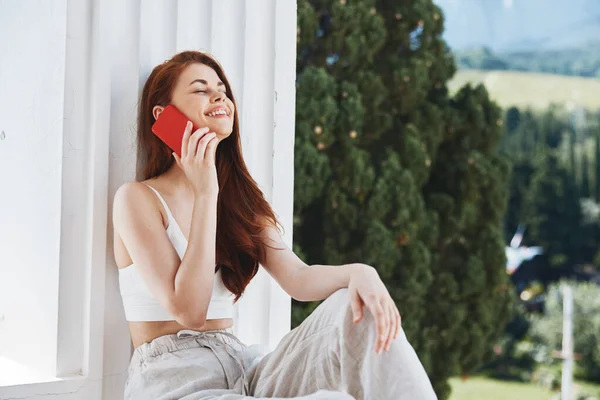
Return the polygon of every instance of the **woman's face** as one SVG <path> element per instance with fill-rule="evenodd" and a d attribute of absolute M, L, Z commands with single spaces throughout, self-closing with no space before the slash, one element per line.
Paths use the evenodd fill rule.
<path fill-rule="evenodd" d="M 212 68 L 200 63 L 194 63 L 186 67 L 180 75 L 172 94 L 171 103 L 191 120 L 197 128 L 209 127 L 209 132 L 215 132 L 219 141 L 230 135 L 233 129 L 235 108 L 233 102 L 226 96 L 226 87 Z M 162 112 L 163 107 L 157 105 L 153 111 L 155 119 Z"/>

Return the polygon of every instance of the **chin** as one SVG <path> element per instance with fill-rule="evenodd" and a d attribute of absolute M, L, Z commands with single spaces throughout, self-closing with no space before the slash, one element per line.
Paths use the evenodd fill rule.
<path fill-rule="evenodd" d="M 232 130 L 222 131 L 224 130 L 217 130 L 213 131 L 215 132 L 217 136 L 220 140 L 224 139 L 228 137 L 232 134 Z"/>

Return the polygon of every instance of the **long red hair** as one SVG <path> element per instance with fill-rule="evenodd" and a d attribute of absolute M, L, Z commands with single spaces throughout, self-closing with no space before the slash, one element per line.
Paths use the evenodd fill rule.
<path fill-rule="evenodd" d="M 217 203 L 216 268 L 221 270 L 224 285 L 236 296 L 235 301 L 239 299 L 248 284 L 258 271 L 259 263 L 265 260 L 265 245 L 260 234 L 268 225 L 276 227 L 280 226 L 269 203 L 248 171 L 242 155 L 237 104 L 235 108 L 233 130 L 231 135 L 219 143 L 216 154 L 216 164 L 219 186 L 219 194 Z M 152 133 L 151 127 L 155 120 L 152 111 L 155 105 L 165 106 L 171 103 L 172 92 L 181 73 L 187 66 L 193 63 L 203 64 L 213 69 L 225 85 L 229 99 L 235 104 L 231 87 L 220 64 L 213 58 L 207 54 L 195 51 L 186 51 L 178 54 L 153 69 L 144 86 L 138 110 L 137 133 L 137 162 L 136 181 L 142 181 L 155 177 L 167 171 L 174 163 L 171 149 Z"/>

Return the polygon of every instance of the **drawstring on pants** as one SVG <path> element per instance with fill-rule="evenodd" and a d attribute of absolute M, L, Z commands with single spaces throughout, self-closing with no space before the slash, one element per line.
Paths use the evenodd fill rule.
<path fill-rule="evenodd" d="M 224 357 L 230 356 L 239 367 L 241 371 L 242 387 L 242 395 L 249 395 L 249 385 L 247 381 L 247 375 L 245 366 L 239 359 L 235 349 L 231 344 L 223 340 L 218 340 L 216 335 L 222 335 L 228 337 L 240 345 L 242 349 L 246 346 L 234 335 L 226 331 L 219 330 L 202 332 L 190 330 L 182 330 L 177 333 L 177 338 L 188 337 L 195 337 L 198 344 L 211 350 L 214 354 L 223 368 L 229 389 L 234 389 L 237 382 L 233 381 L 232 372 L 227 369 L 228 364 Z"/>

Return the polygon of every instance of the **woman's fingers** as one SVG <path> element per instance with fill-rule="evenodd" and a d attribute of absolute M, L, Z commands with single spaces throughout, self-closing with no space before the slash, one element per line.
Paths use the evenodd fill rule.
<path fill-rule="evenodd" d="M 398 307 L 394 307 L 397 321 L 396 330 L 394 335 L 394 339 L 396 339 L 398 336 L 400 332 L 402 321 L 401 316 L 397 308 Z"/>
<path fill-rule="evenodd" d="M 183 137 L 182 142 L 181 153 L 181 157 L 186 157 L 188 149 L 190 136 L 191 136 L 192 125 L 191 121 L 188 121 L 185 128 Z"/>
<path fill-rule="evenodd" d="M 377 330 L 377 338 L 375 344 L 375 349 L 376 353 L 379 353 L 383 347 L 389 330 L 388 328 L 389 324 L 387 312 L 384 310 L 379 299 L 375 297 L 370 298 L 366 304 L 369 309 L 375 318 Z"/>
<path fill-rule="evenodd" d="M 200 141 L 208 131 L 208 128 L 201 128 L 197 130 L 191 135 L 191 136 L 189 140 L 188 147 L 188 151 L 187 155 L 192 159 L 195 159 L 198 147 Z"/>
<path fill-rule="evenodd" d="M 382 330 L 379 335 L 379 342 L 378 353 L 382 352 L 385 348 L 385 344 L 387 340 L 389 333 L 389 327 L 390 323 L 389 316 L 388 312 L 386 308 L 385 309 L 383 305 L 380 301 L 380 306 L 382 310 L 382 316 L 381 318 L 383 319 Z"/>
<path fill-rule="evenodd" d="M 363 317 L 363 308 L 364 304 L 362 300 L 356 291 L 352 291 L 350 295 L 350 304 L 353 314 L 353 323 L 357 323 L 361 321 Z"/>
<path fill-rule="evenodd" d="M 375 318 L 377 333 L 377 337 L 375 345 L 375 351 L 379 353 L 384 350 L 387 351 L 389 350 L 393 341 L 398 337 L 401 327 L 401 316 L 393 300 L 389 299 L 381 301 L 374 296 L 364 303 Z M 352 306 L 353 312 L 355 307 Z"/>
<path fill-rule="evenodd" d="M 196 156 L 196 160 L 200 161 L 204 161 L 206 156 L 206 152 L 208 143 L 214 138 L 216 137 L 216 134 L 213 132 L 206 134 L 199 140 Z"/>
<path fill-rule="evenodd" d="M 215 134 L 209 141 L 206 147 L 205 158 L 205 160 L 211 164 L 215 164 L 215 158 L 216 148 L 219 141 Z"/>
<path fill-rule="evenodd" d="M 393 304 L 388 304 L 387 309 L 390 323 L 389 324 L 389 330 L 387 339 L 385 345 L 385 350 L 388 351 L 391 345 L 391 344 L 395 337 L 395 331 L 396 333 L 398 323 L 394 309 L 395 309 L 395 306 L 391 300 L 389 301 Z"/>

